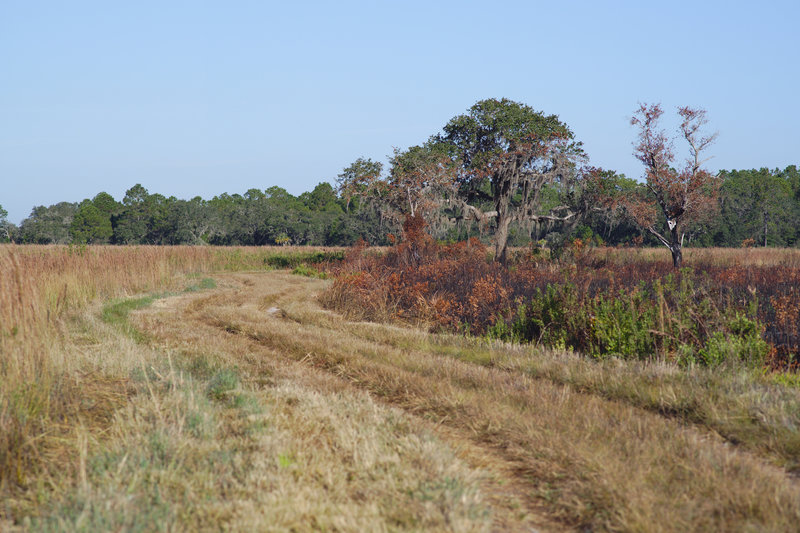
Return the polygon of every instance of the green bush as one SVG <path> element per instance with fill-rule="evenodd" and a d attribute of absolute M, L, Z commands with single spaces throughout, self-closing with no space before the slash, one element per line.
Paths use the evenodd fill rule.
<path fill-rule="evenodd" d="M 656 340 L 652 332 L 656 327 L 655 307 L 649 304 L 646 292 L 639 290 L 629 292 L 622 291 L 616 296 L 599 296 L 591 304 L 589 321 L 591 326 L 589 353 L 594 356 L 617 356 L 627 359 L 647 359 L 656 352 Z"/>
<path fill-rule="evenodd" d="M 704 291 L 696 288 L 692 280 L 684 275 L 678 284 L 673 276 L 667 276 L 663 282 L 659 280 L 630 289 L 620 289 L 613 293 L 600 291 L 592 296 L 580 295 L 573 284 L 549 284 L 544 291 L 537 289 L 531 299 L 506 315 L 511 319 L 498 317 L 487 333 L 488 337 L 517 342 L 535 342 L 553 348 L 572 349 L 596 358 L 614 357 L 643 360 L 666 359 L 685 365 L 699 364 L 713 366 L 728 363 L 744 364 L 755 369 L 763 365 L 769 347 L 761 337 L 762 327 L 758 321 L 742 313 L 719 309 Z"/>
<path fill-rule="evenodd" d="M 709 366 L 714 366 L 728 362 L 741 362 L 750 367 L 757 368 L 762 367 L 770 346 L 761 337 L 761 329 L 759 323 L 737 313 L 729 322 L 727 332 L 716 332 L 709 338 L 704 347 L 699 350 L 699 355 L 703 363 Z"/>

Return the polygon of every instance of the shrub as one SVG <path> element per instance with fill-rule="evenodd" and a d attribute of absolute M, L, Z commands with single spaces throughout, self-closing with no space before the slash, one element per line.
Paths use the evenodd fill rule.
<path fill-rule="evenodd" d="M 616 258 L 606 252 L 604 257 L 575 240 L 569 253 L 574 262 L 552 261 L 533 251 L 520 253 L 508 268 L 487 260 L 486 248 L 476 240 L 452 244 L 437 244 L 415 225 L 407 227 L 403 240 L 382 255 L 370 254 L 367 248 L 354 249 L 336 269 L 334 285 L 323 297 L 323 303 L 360 319 L 401 320 L 428 324 L 434 330 L 457 331 L 515 342 L 532 342 L 559 348 L 570 348 L 599 359 L 612 356 L 630 359 L 671 361 L 680 364 L 718 365 L 726 362 L 785 369 L 795 364 L 800 346 L 800 297 L 793 287 L 800 284 L 800 269 L 786 264 L 734 266 L 705 262 L 676 272 L 668 261 L 657 261 L 641 256 Z"/>

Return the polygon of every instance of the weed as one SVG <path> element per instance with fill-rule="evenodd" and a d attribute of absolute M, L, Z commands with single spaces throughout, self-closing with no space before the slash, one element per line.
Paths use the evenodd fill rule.
<path fill-rule="evenodd" d="M 186 357 L 184 368 L 194 377 L 201 380 L 208 380 L 214 373 L 218 366 L 210 356 L 203 354 Z"/>
<path fill-rule="evenodd" d="M 310 267 L 304 264 L 301 264 L 294 268 L 292 272 L 293 274 L 298 275 L 314 278 L 323 279 L 327 279 L 328 275 L 324 272 L 321 272 L 312 267 Z"/>
<path fill-rule="evenodd" d="M 282 468 L 288 468 L 294 464 L 296 464 L 292 454 L 282 453 L 278 455 L 278 465 Z"/>
<path fill-rule="evenodd" d="M 221 369 L 210 379 L 206 389 L 206 393 L 210 398 L 218 401 L 227 399 L 229 393 L 238 387 L 239 383 L 239 377 L 237 372 L 231 369 Z"/>

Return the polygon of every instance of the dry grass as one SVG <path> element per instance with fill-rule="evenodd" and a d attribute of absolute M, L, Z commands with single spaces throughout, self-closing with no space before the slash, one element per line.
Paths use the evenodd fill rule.
<path fill-rule="evenodd" d="M 301 384 L 299 373 L 280 365 L 253 373 L 238 367 L 229 343 L 215 354 L 209 339 L 196 339 L 201 358 L 148 346 L 149 331 L 139 331 L 128 324 L 129 312 L 149 305 L 164 310 L 164 289 L 193 298 L 215 283 L 179 275 L 217 268 L 264 268 L 264 250 L 90 248 L 77 254 L 68 248 L 7 248 L 2 256 L 4 271 L 3 325 L 20 324 L 15 333 L 3 339 L 2 407 L 7 468 L 1 489 L 0 530 L 96 531 L 101 530 L 291 530 L 330 529 L 342 531 L 414 529 L 484 531 L 492 518 L 479 490 L 483 473 L 467 467 L 423 425 L 412 425 L 400 411 L 376 405 L 365 393 Z M 55 308 L 48 298 L 50 288 L 61 286 L 62 304 Z M 131 299 L 124 295 L 156 288 L 162 296 Z M 29 307 L 8 304 L 7 293 Z M 25 358 L 40 353 L 37 367 Z"/>
<path fill-rule="evenodd" d="M 99 308 L 89 311 L 67 329 L 72 341 L 69 356 L 95 369 L 97 375 L 124 375 L 131 391 L 127 404 L 118 405 L 104 431 L 80 425 L 59 468 L 39 479 L 45 487 L 4 503 L 6 518 L 24 529 L 69 531 L 132 530 L 194 531 L 228 529 L 236 531 L 304 531 L 321 529 L 341 531 L 436 530 L 487 531 L 492 516 L 479 488 L 484 474 L 466 466 L 424 426 L 409 420 L 401 411 L 378 405 L 361 391 L 345 389 L 333 380 L 311 376 L 303 366 L 256 359 L 243 342 L 232 342 L 216 332 L 209 338 L 203 328 L 187 329 L 175 307 L 205 295 L 200 291 L 154 301 L 151 309 L 141 309 L 150 326 L 140 334 L 162 336 L 180 344 L 180 350 L 135 342 L 124 328 L 101 321 Z"/>
<path fill-rule="evenodd" d="M 479 474 L 467 469 L 429 433 L 414 430 L 398 411 L 377 406 L 365 394 L 324 394 L 280 378 L 264 388 L 241 385 L 227 392 L 225 400 L 209 401 L 204 384 L 180 372 L 152 377 L 149 386 L 157 390 L 153 396 L 142 394 L 116 416 L 111 434 L 101 443 L 93 443 L 87 454 L 88 474 L 78 474 L 77 491 L 54 499 L 48 511 L 30 521 L 32 529 L 84 530 L 167 530 L 302 531 L 317 529 L 348 531 L 415 529 L 474 531 L 486 530 L 490 516 L 478 490 Z"/>
<path fill-rule="evenodd" d="M 288 248 L 135 247 L 94 246 L 90 247 L 0 245 L 0 490 L 14 486 L 26 486 L 29 480 L 40 475 L 40 470 L 48 461 L 42 455 L 49 446 L 56 446 L 63 436 L 58 429 L 60 421 L 73 419 L 83 394 L 97 394 L 101 404 L 105 394 L 96 377 L 84 379 L 85 372 L 65 357 L 63 322 L 67 316 L 94 301 L 150 291 L 171 290 L 184 281 L 178 275 L 216 270 L 248 270 L 269 268 L 269 259 L 277 254 L 284 255 L 294 250 Z M 302 248 L 304 252 L 322 250 Z"/>
<path fill-rule="evenodd" d="M 321 283 L 270 275 L 266 277 L 236 277 L 238 286 L 188 304 L 185 319 L 196 330 L 211 326 L 231 341 L 245 339 L 270 353 L 332 374 L 394 405 L 449 428 L 461 439 L 480 446 L 499 463 L 516 464 L 516 475 L 536 501 L 546 501 L 550 513 L 567 525 L 604 530 L 673 531 L 700 530 L 793 530 L 800 517 L 800 494 L 796 485 L 785 472 L 742 450 L 734 448 L 714 434 L 633 406 L 508 369 L 480 366 L 415 348 L 407 339 L 410 334 L 432 344 L 430 335 L 385 325 L 365 324 L 340 327 L 338 317 L 311 304 L 311 295 L 322 287 Z M 350 328 L 373 330 L 369 339 L 349 333 Z M 151 331 L 156 325 L 145 321 L 142 326 Z M 286 287 L 276 293 L 274 286 Z"/>
<path fill-rule="evenodd" d="M 746 448 L 796 475 L 800 470 L 800 388 L 775 384 L 770 376 L 739 367 L 719 367 L 712 369 L 701 367 L 682 369 L 672 364 L 661 362 L 622 361 L 618 359 L 592 360 L 571 352 L 541 349 L 537 347 L 454 335 L 423 335 L 411 328 L 393 328 L 390 336 L 384 326 L 365 322 L 346 322 L 325 318 L 313 313 L 300 313 L 293 319 L 311 323 L 325 320 L 325 327 L 366 340 L 390 345 L 396 348 L 437 354 L 486 367 L 500 369 L 569 386 L 578 391 L 626 403 L 668 417 L 703 426 L 731 442 Z"/>
<path fill-rule="evenodd" d="M 606 362 L 597 365 L 569 355 L 448 336 L 389 325 L 351 322 L 320 308 L 315 299 L 329 283 L 275 272 L 216 274 L 217 289 L 180 274 L 221 269 L 263 269 L 265 251 L 250 250 L 115 248 L 5 248 L 0 248 L 0 329 L 18 332 L 2 337 L 1 423 L 21 440 L 9 446 L 0 509 L 0 529 L 65 530 L 472 530 L 583 529 L 621 531 L 741 530 L 793 532 L 800 521 L 800 492 L 797 481 L 776 465 L 792 465 L 797 453 L 785 444 L 797 438 L 798 390 L 764 383 L 750 374 L 685 373 L 666 366 Z M 134 300 L 124 298 L 136 292 L 170 290 L 173 296 Z"/>
<path fill-rule="evenodd" d="M 684 265 L 688 266 L 696 263 L 709 264 L 717 266 L 780 266 L 800 267 L 800 249 L 751 247 L 745 248 L 697 248 L 685 247 L 683 251 Z M 665 247 L 649 248 L 626 248 L 600 247 L 591 250 L 592 257 L 602 258 L 614 263 L 626 263 L 648 261 L 671 263 L 671 254 Z"/>
<path fill-rule="evenodd" d="M 40 456 L 50 444 L 46 441 L 61 438 L 58 421 L 73 419 L 85 384 L 90 397 L 99 380 L 82 380 L 82 371 L 64 356 L 60 326 L 67 313 L 83 307 L 95 299 L 150 289 L 171 287 L 176 273 L 209 268 L 208 256 L 201 251 L 148 248 L 121 248 L 103 247 L 84 249 L 61 247 L 20 247 L 7 245 L 0 247 L 0 374 L 3 380 L 0 389 L 0 489 L 12 484 L 25 486 L 44 463 Z M 101 386 L 96 395 L 104 396 Z"/>

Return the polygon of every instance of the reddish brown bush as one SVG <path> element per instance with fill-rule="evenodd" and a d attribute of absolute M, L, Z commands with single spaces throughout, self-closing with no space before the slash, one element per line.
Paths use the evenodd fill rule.
<path fill-rule="evenodd" d="M 398 319 L 427 324 L 434 330 L 465 331 L 480 335 L 502 322 L 509 324 L 518 317 L 520 306 L 543 294 L 549 286 L 570 286 L 575 315 L 591 316 L 591 307 L 623 293 L 627 299 L 642 292 L 654 299 L 654 287 L 675 286 L 672 294 L 662 298 L 656 346 L 673 346 L 691 342 L 701 345 L 719 331 L 722 323 L 734 316 L 748 316 L 763 326 L 762 338 L 772 346 L 766 363 L 777 368 L 796 366 L 795 360 L 800 352 L 800 271 L 797 266 L 779 265 L 724 266 L 698 261 L 676 273 L 669 260 L 619 260 L 594 256 L 581 249 L 572 264 L 556 263 L 523 252 L 507 267 L 487 260 L 487 250 L 477 239 L 448 245 L 438 245 L 424 231 L 424 221 L 413 219 L 406 222 L 402 241 L 381 255 L 369 253 L 367 249 L 354 249 L 343 264 L 336 268 L 334 285 L 324 298 L 328 305 L 363 319 Z M 576 349 L 591 349 L 590 341 L 577 334 L 571 342 Z M 676 326 L 679 314 L 684 322 L 695 322 L 684 326 Z M 664 336 L 675 336 L 671 345 Z M 575 328 L 592 326 L 588 324 L 574 324 Z"/>

